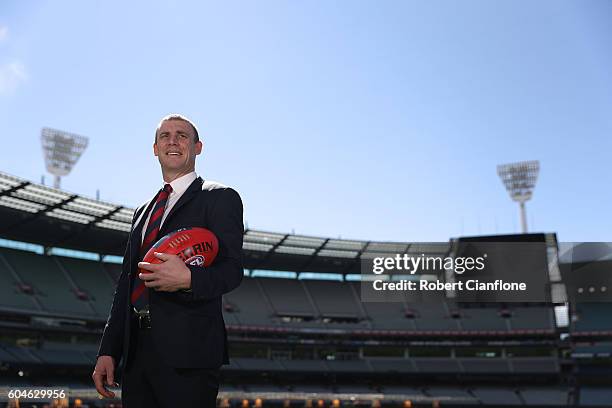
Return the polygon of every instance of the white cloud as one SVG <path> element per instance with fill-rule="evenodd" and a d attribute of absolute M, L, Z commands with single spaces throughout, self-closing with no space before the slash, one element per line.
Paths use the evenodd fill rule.
<path fill-rule="evenodd" d="M 14 61 L 12 62 L 0 65 L 0 95 L 9 94 L 15 91 L 19 85 L 27 80 L 27 76 L 24 65 L 18 61 Z"/>
<path fill-rule="evenodd" d="M 0 63 L 0 95 L 5 95 L 13 93 L 19 86 L 27 80 L 27 75 L 24 64 L 17 60 L 9 62 Z M 0 44 L 6 42 L 8 37 L 8 27 L 0 24 Z"/>

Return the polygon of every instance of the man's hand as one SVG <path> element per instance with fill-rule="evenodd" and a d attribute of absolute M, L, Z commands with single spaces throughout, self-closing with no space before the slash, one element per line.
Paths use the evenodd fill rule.
<path fill-rule="evenodd" d="M 140 273 L 139 278 L 144 281 L 146 287 L 159 291 L 163 291 L 174 292 L 180 290 L 191 288 L 191 272 L 182 259 L 176 255 L 154 252 L 154 256 L 163 262 L 159 264 L 153 264 L 146 262 L 140 262 L 137 266 L 151 273 Z"/>
<path fill-rule="evenodd" d="M 118 386 L 118 384 L 114 382 L 115 361 L 113 357 L 104 355 L 98 357 L 92 376 L 96 389 L 100 395 L 109 398 L 114 398 L 115 394 L 106 388 L 106 386 Z"/>

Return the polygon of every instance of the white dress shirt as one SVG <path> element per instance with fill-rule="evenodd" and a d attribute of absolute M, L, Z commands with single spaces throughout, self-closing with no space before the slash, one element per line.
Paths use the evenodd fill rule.
<path fill-rule="evenodd" d="M 170 193 L 161 221 L 160 225 L 160 229 L 167 216 L 171 210 L 194 180 L 196 180 L 197 176 L 196 172 L 194 171 L 178 178 L 173 181 L 169 183 L 171 186 L 173 191 Z M 151 216 L 150 210 L 147 218 L 143 226 L 141 238 L 141 245 L 144 240 L 144 236 Z M 164 182 L 162 188 L 166 184 L 168 184 Z"/>

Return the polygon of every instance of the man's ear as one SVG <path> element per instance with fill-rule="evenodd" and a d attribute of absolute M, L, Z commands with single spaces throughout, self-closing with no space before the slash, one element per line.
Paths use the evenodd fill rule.
<path fill-rule="evenodd" d="M 198 141 L 195 145 L 195 151 L 196 155 L 202 154 L 201 153 L 203 149 L 203 145 L 202 141 Z"/>
<path fill-rule="evenodd" d="M 158 156 L 158 151 L 157 144 L 155 143 L 153 144 L 153 148 L 154 156 L 158 157 L 156 156 Z"/>

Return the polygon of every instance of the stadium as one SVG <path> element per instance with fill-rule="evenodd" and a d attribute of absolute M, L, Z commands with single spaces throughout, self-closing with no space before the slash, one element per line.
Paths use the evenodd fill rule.
<path fill-rule="evenodd" d="M 229 335 L 231 365 L 223 367 L 218 407 L 489 407 L 612 406 L 612 304 L 604 302 L 607 288 L 611 287 L 609 249 L 603 244 L 562 245 L 553 233 L 450 238 L 448 242 L 425 244 L 349 240 L 260 231 L 247 229 L 244 235 L 244 276 L 241 286 L 224 297 L 224 317 Z M 68 406 L 73 407 L 121 407 L 120 400 L 100 400 L 91 380 L 100 335 L 108 314 L 134 209 L 80 196 L 0 172 L 0 328 L 0 407 Z M 542 271 L 551 296 L 547 302 L 462 302 L 444 295 L 398 302 L 363 302 L 361 296 L 361 260 L 404 253 L 447 256 L 458 242 L 474 240 L 541 243 Z M 65 398 L 7 398 L 10 390 L 65 390 Z"/>

